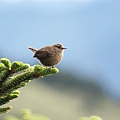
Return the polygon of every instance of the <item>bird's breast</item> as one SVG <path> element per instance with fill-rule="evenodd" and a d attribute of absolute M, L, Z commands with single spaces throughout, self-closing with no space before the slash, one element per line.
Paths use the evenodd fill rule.
<path fill-rule="evenodd" d="M 55 53 L 46 57 L 43 57 L 39 59 L 42 64 L 46 66 L 52 66 L 58 64 L 61 60 L 63 56 L 62 54 Z"/>

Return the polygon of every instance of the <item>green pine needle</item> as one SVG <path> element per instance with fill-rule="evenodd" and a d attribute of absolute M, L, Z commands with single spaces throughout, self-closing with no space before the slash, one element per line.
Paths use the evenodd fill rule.
<path fill-rule="evenodd" d="M 19 88 L 24 87 L 32 80 L 35 78 L 42 77 L 58 73 L 60 71 L 56 68 L 45 68 L 44 66 L 38 65 L 31 66 L 28 64 L 22 62 L 16 61 L 15 61 L 11 63 L 9 59 L 5 58 L 1 58 L 0 69 L 0 105 L 3 105 L 9 102 L 14 99 L 19 97 L 20 92 L 18 90 Z M 0 108 L 0 113 L 4 113 L 8 112 L 11 108 L 12 107 L 8 107 L 6 108 Z"/>

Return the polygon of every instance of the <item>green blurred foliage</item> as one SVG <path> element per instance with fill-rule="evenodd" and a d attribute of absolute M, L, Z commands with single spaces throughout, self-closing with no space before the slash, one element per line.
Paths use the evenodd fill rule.
<path fill-rule="evenodd" d="M 16 117 L 11 115 L 6 116 L 3 120 L 52 120 L 42 115 L 36 114 L 32 114 L 32 113 L 30 109 L 23 109 L 21 112 L 21 116 L 20 117 Z M 94 116 L 96 115 L 89 117 L 82 117 L 78 120 L 103 120 L 98 116 Z"/>
<path fill-rule="evenodd" d="M 92 116 L 90 117 L 83 117 L 79 119 L 81 120 L 101 120 L 103 119 L 98 116 Z"/>
<path fill-rule="evenodd" d="M 30 109 L 24 109 L 20 112 L 22 113 L 20 117 L 16 117 L 11 115 L 6 116 L 3 120 L 50 120 L 50 119 L 42 115 L 34 114 L 33 115 Z"/>

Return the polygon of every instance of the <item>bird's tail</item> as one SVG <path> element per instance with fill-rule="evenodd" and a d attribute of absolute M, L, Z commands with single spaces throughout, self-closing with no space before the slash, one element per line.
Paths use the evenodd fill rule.
<path fill-rule="evenodd" d="M 34 54 L 37 50 L 31 47 L 28 47 L 28 49 L 32 50 L 32 51 Z"/>

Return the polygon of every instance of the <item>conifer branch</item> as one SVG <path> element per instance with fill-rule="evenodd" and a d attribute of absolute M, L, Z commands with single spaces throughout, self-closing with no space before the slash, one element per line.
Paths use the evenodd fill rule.
<path fill-rule="evenodd" d="M 9 107 L 3 107 L 5 108 L 0 107 L 0 114 L 9 112 L 12 108 L 12 106 L 7 106 Z"/>
<path fill-rule="evenodd" d="M 31 66 L 28 64 L 26 64 L 22 62 L 15 61 L 11 63 L 9 59 L 5 58 L 1 58 L 0 69 L 0 105 L 1 105 L 5 104 L 18 97 L 20 93 L 17 89 L 25 86 L 32 80 L 35 78 L 51 75 L 59 72 L 60 71 L 56 68 L 46 68 L 42 66 L 38 65 Z M 0 110 L 0 114 L 3 113 L 7 112 L 13 107 L 2 108 L 1 106 Z"/>

